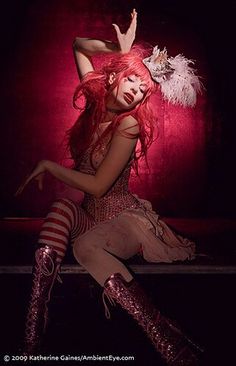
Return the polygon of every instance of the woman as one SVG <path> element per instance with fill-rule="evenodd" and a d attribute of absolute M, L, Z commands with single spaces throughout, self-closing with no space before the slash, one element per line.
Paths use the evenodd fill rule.
<path fill-rule="evenodd" d="M 181 76 L 175 63 L 176 59 L 167 58 L 166 50 L 161 52 L 156 46 L 151 56 L 147 57 L 147 52 L 141 47 L 132 47 L 135 38 L 137 14 L 133 9 L 129 30 L 123 35 L 118 26 L 114 25 L 118 40 L 117 44 L 108 41 L 80 38 L 76 38 L 73 45 L 76 64 L 81 81 L 74 95 L 75 104 L 81 97 L 85 98 L 85 106 L 77 121 L 68 134 L 68 143 L 75 165 L 73 169 L 69 169 L 48 160 L 40 161 L 15 194 L 19 195 L 30 181 L 36 180 L 42 190 L 44 174 L 48 173 L 68 185 L 84 192 L 84 198 L 81 205 L 66 199 L 58 199 L 52 206 L 44 222 L 39 238 L 40 248 L 36 250 L 36 264 L 34 270 L 32 294 L 27 318 L 25 342 L 25 353 L 34 354 L 39 347 L 47 316 L 47 305 L 51 290 L 69 242 L 73 244 L 73 252 L 76 259 L 95 279 L 104 289 L 104 293 L 111 301 L 115 300 L 136 319 L 143 328 L 156 348 L 169 365 L 197 365 L 197 359 L 189 340 L 167 319 L 158 311 L 135 281 L 127 268 L 118 258 L 125 260 L 139 253 L 149 262 L 169 262 L 194 258 L 195 244 L 172 232 L 151 208 L 151 204 L 131 194 L 128 189 L 130 171 L 132 167 L 137 168 L 137 163 L 140 157 L 146 157 L 146 152 L 153 139 L 154 118 L 150 106 L 150 97 L 160 86 L 163 96 L 173 102 L 185 105 L 193 105 L 200 83 L 184 57 L 181 61 L 186 67 L 186 75 L 191 77 L 191 84 L 185 76 L 185 85 L 189 88 L 187 93 L 180 95 L 178 85 L 173 89 L 174 78 L 184 79 L 183 70 Z M 99 53 L 111 54 L 101 70 L 95 71 L 90 57 Z M 140 149 L 135 148 L 140 141 Z"/>

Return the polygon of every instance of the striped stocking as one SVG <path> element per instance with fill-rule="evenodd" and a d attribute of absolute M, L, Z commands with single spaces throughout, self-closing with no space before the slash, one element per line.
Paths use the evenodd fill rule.
<path fill-rule="evenodd" d="M 93 220 L 89 218 L 85 211 L 77 204 L 72 201 L 68 199 L 63 198 L 55 201 L 51 207 L 51 208 L 43 223 L 38 242 L 40 244 L 47 245 L 53 248 L 57 253 L 57 263 L 61 263 L 62 259 L 64 258 L 69 241 L 73 242 L 76 237 L 90 229 L 94 224 Z"/>

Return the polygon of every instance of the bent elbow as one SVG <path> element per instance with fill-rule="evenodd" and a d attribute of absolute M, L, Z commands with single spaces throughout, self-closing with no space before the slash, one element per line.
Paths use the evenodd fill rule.
<path fill-rule="evenodd" d="M 80 48 L 80 41 L 79 43 L 80 39 L 81 38 L 77 37 L 73 40 L 72 47 L 72 48 L 75 52 L 77 49 L 77 52 Z"/>
<path fill-rule="evenodd" d="M 106 193 L 108 189 L 104 187 L 97 187 L 94 193 L 95 198 L 99 198 L 98 199 L 103 197 Z"/>
<path fill-rule="evenodd" d="M 77 46 L 76 43 L 77 45 L 77 38 L 75 38 L 72 43 L 72 49 L 75 50 Z"/>
<path fill-rule="evenodd" d="M 94 193 L 94 197 L 98 199 L 101 198 L 103 198 L 101 197 L 105 194 L 101 191 L 97 191 L 95 192 Z"/>

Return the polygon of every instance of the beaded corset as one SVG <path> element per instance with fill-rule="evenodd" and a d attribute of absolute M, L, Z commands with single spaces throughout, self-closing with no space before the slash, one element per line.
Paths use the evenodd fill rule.
<path fill-rule="evenodd" d="M 82 207 L 93 217 L 96 223 L 97 223 L 114 218 L 116 216 L 126 209 L 134 209 L 140 207 L 140 203 L 129 191 L 128 187 L 132 161 L 130 161 L 124 169 L 120 175 L 106 194 L 102 198 L 97 198 L 90 194 L 85 193 L 84 198 L 82 203 Z M 93 167 L 90 161 L 91 147 L 85 153 L 79 167 L 79 171 L 88 174 L 95 175 L 98 168 L 101 163 L 105 157 L 108 149 L 108 145 L 104 143 L 97 152 L 97 149 L 93 154 L 92 159 Z"/>

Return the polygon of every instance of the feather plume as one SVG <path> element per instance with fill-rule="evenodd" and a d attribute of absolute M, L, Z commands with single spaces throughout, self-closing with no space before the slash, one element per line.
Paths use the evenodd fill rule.
<path fill-rule="evenodd" d="M 186 58 L 181 53 L 174 57 L 167 57 L 166 47 L 162 52 L 156 45 L 151 56 L 143 60 L 143 62 L 150 72 L 152 77 L 159 85 L 164 99 L 167 100 L 173 104 L 192 107 L 195 106 L 197 98 L 197 94 L 201 92 L 203 86 L 192 65 L 194 65 L 194 61 Z"/>

